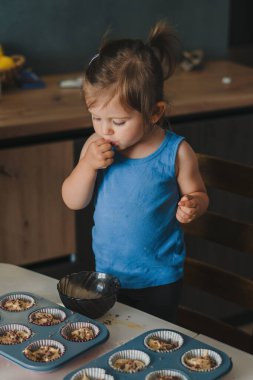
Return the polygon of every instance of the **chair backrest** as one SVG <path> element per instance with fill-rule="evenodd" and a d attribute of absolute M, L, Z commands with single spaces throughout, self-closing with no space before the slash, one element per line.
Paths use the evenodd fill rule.
<path fill-rule="evenodd" d="M 188 251 L 185 266 L 184 284 L 197 288 L 241 306 L 247 310 L 253 310 L 253 282 L 252 278 L 246 278 L 241 275 L 228 271 L 223 267 L 215 266 L 205 262 L 205 254 L 201 255 L 201 260 L 193 258 L 195 255 Z M 186 236 L 188 235 L 217 243 L 223 246 L 232 248 L 244 254 L 253 254 L 253 224 L 242 222 L 214 212 L 207 211 L 203 216 L 191 223 L 183 225 Z M 203 154 L 197 154 L 199 163 L 199 167 L 206 186 L 214 188 L 249 198 L 253 198 L 253 167 L 247 166 L 237 163 L 228 161 L 215 157 Z M 195 311 L 181 305 L 178 314 L 178 324 L 195 331 L 212 337 L 225 342 L 248 352 L 253 353 L 253 332 L 249 334 L 220 320 L 211 317 Z"/>

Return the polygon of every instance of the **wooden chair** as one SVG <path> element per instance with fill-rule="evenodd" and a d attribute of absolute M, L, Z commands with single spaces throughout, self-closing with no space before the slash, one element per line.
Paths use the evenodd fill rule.
<path fill-rule="evenodd" d="M 220 267 L 204 262 L 205 258 L 205 254 L 201 255 L 201 261 L 198 259 L 191 258 L 191 252 L 188 251 L 185 266 L 185 270 L 184 285 L 190 284 L 191 287 L 201 289 L 206 292 L 222 298 L 242 307 L 248 310 L 253 310 L 253 279 L 246 278 L 239 274 L 230 272 Z M 220 244 L 223 246 L 230 247 L 241 252 L 241 261 L 244 254 L 253 254 L 253 225 L 248 223 L 238 221 L 208 210 L 202 217 L 191 223 L 183 225 L 186 236 L 190 235 L 194 237 L 190 239 L 200 238 Z M 245 197 L 253 198 L 253 167 L 247 166 L 202 154 L 197 154 L 199 163 L 200 170 L 207 188 L 212 187 Z M 192 310 L 188 307 L 181 305 L 179 309 L 177 322 L 178 324 L 194 331 L 207 335 L 248 352 L 253 353 L 253 329 L 252 334 L 248 334 L 237 327 L 229 325 L 223 321 L 196 311 Z M 251 273 L 253 274 L 253 264 Z"/>

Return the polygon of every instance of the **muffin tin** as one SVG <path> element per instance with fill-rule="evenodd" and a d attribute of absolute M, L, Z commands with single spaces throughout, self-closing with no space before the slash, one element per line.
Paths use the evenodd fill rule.
<path fill-rule="evenodd" d="M 77 313 L 72 312 L 72 311 L 35 294 L 27 292 L 12 292 L 0 296 L 0 333 L 11 329 L 31 331 L 30 337 L 21 343 L 9 344 L 0 344 L 0 354 L 25 368 L 40 371 L 50 371 L 64 364 L 70 360 L 106 341 L 109 336 L 108 329 L 101 323 Z M 60 349 L 61 355 L 57 360 L 45 362 L 33 361 L 25 356 L 23 351 L 30 345 L 33 349 L 38 347 L 38 342 L 42 345 L 52 344 Z M 95 335 L 94 339 L 83 341 L 75 341 L 67 339 L 63 333 L 69 330 L 67 326 L 71 326 L 78 327 L 83 325 L 92 327 L 95 331 Z M 35 312 L 40 310 L 50 312 L 61 318 L 61 322 L 51 325 L 40 325 L 34 324 L 31 317 Z M 12 298 L 32 299 L 35 302 L 28 308 L 21 311 L 8 311 L 3 308 L 3 301 Z"/>
<path fill-rule="evenodd" d="M 232 369 L 232 362 L 226 353 L 211 346 L 201 342 L 182 333 L 174 330 L 164 329 L 155 329 L 146 332 L 129 341 L 96 359 L 91 361 L 84 366 L 70 373 L 63 380 L 77 380 L 82 379 L 82 374 L 87 374 L 91 371 L 104 371 L 108 379 L 113 380 L 154 380 L 155 376 L 151 373 L 158 371 L 164 375 L 168 375 L 181 376 L 180 379 L 185 380 L 212 380 L 219 379 Z M 217 364 L 216 368 L 206 371 L 198 371 L 187 368 L 187 366 L 183 364 L 182 359 L 184 355 L 193 353 L 203 353 L 203 350 L 217 359 Z M 141 359 L 142 353 L 146 361 L 147 365 L 145 368 L 133 373 L 122 372 L 112 367 L 113 360 L 118 357 L 136 358 Z M 151 335 L 163 337 L 163 336 L 180 337 L 180 341 L 178 347 L 168 351 L 155 351 L 147 347 L 147 338 Z M 103 379 L 103 377 L 96 377 L 92 376 L 88 378 L 94 380 Z M 146 360 L 148 355 L 150 360 Z"/>

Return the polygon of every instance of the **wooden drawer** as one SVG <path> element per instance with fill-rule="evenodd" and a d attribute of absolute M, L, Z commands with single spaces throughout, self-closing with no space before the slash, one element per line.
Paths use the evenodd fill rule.
<path fill-rule="evenodd" d="M 62 200 L 61 193 L 61 186 L 64 179 L 70 172 L 73 166 L 73 142 L 65 141 L 1 150 L 0 154 L 0 231 L 0 261 L 21 265 L 56 258 L 75 252 L 75 217 L 74 212 L 67 209 Z"/>

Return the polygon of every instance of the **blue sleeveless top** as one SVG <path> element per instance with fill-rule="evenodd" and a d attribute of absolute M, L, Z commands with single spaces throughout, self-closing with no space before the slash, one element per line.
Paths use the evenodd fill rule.
<path fill-rule="evenodd" d="M 144 158 L 132 159 L 123 156 L 115 150 L 115 159 L 113 164 L 106 169 L 98 172 L 95 201 L 94 226 L 92 231 L 93 241 L 93 247 L 96 263 L 96 270 L 114 275 L 119 279 L 123 288 L 141 288 L 168 284 L 179 280 L 183 275 L 183 266 L 185 255 L 185 250 L 182 231 L 180 225 L 175 216 L 178 202 L 180 197 L 175 170 L 175 163 L 178 148 L 183 138 L 170 131 L 166 131 L 165 137 L 159 148 L 152 154 Z"/>

